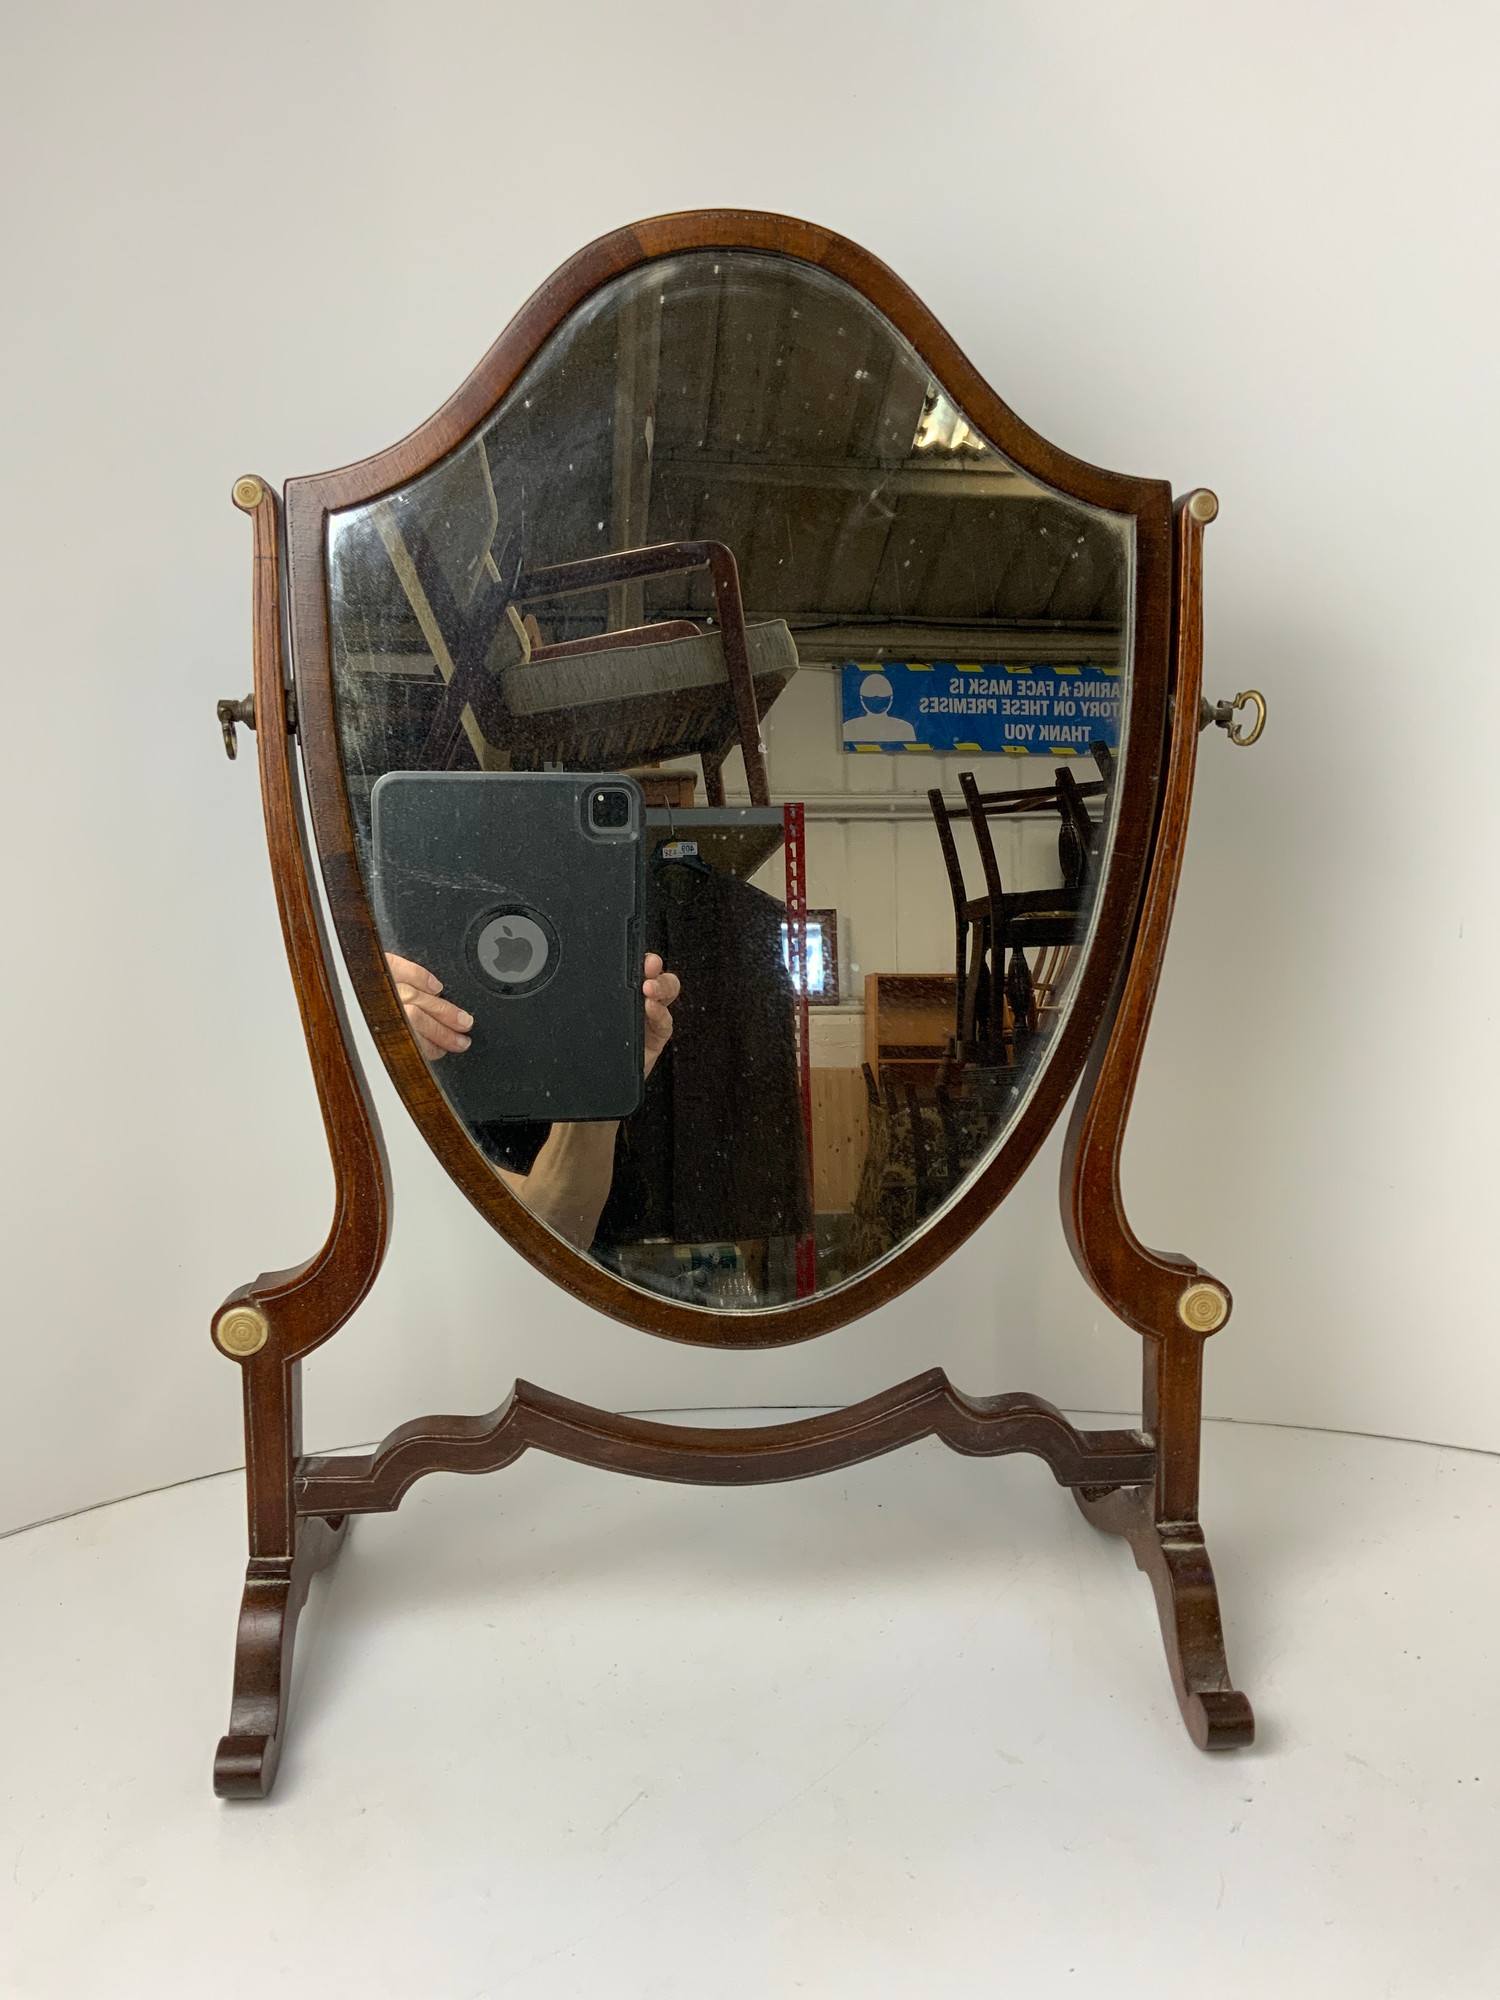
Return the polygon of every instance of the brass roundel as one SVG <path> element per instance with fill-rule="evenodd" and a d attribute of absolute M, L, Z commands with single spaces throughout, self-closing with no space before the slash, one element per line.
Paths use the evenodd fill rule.
<path fill-rule="evenodd" d="M 1194 520 L 1205 525 L 1213 521 L 1217 516 L 1219 509 L 1219 503 L 1216 495 L 1210 489 L 1199 489 L 1192 494 L 1187 504 L 1188 511 Z"/>
<path fill-rule="evenodd" d="M 255 1306 L 241 1305 L 232 1308 L 221 1317 L 215 1330 L 217 1343 L 226 1354 L 236 1358 L 248 1357 L 262 1349 L 269 1336 L 269 1323 L 264 1313 Z"/>
<path fill-rule="evenodd" d="M 253 476 L 244 476 L 237 480 L 232 490 L 232 497 L 236 505 L 245 510 L 250 510 L 258 506 L 263 496 L 263 488 L 260 480 Z"/>
<path fill-rule="evenodd" d="M 1179 1319 L 1191 1330 L 1207 1334 L 1216 1331 L 1228 1319 L 1229 1301 L 1223 1290 L 1213 1283 L 1201 1282 L 1186 1288 L 1178 1300 L 1177 1309 Z"/>

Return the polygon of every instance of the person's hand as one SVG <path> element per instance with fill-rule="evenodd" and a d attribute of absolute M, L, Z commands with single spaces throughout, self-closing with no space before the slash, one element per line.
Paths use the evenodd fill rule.
<path fill-rule="evenodd" d="M 671 1037 L 674 1028 L 670 1008 L 680 994 L 680 981 L 676 975 L 665 970 L 662 958 L 657 953 L 647 953 L 644 962 L 643 992 L 646 998 L 645 1016 L 644 1073 L 648 1077 Z"/>
<path fill-rule="evenodd" d="M 469 1048 L 473 1016 L 441 997 L 442 983 L 424 967 L 395 953 L 386 953 L 386 961 L 409 1024 L 425 1058 L 432 1063 L 447 1053 L 459 1053 Z M 662 958 L 653 952 L 645 957 L 643 987 L 645 1002 L 644 1073 L 648 1076 L 672 1036 L 671 1007 L 681 991 L 677 976 L 664 970 Z"/>
<path fill-rule="evenodd" d="M 443 983 L 421 965 L 387 951 L 386 962 L 411 1030 L 425 1059 L 433 1063 L 447 1053 L 459 1053 L 470 1048 L 470 1037 L 466 1031 L 474 1026 L 472 1016 L 454 1004 L 440 998 Z"/>

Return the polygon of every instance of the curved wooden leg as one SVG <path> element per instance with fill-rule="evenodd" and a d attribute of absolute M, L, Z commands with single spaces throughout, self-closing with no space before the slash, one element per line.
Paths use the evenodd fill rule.
<path fill-rule="evenodd" d="M 1145 1340 L 1142 1428 L 1156 1448 L 1156 1472 L 1151 1488 L 1080 1489 L 1078 1503 L 1091 1523 L 1129 1538 L 1138 1566 L 1151 1578 L 1179 1703 L 1193 1740 L 1207 1750 L 1249 1744 L 1255 1729 L 1250 1705 L 1229 1681 L 1215 1580 L 1198 1520 L 1204 1342 L 1226 1323 L 1233 1304 L 1227 1288 L 1187 1256 L 1148 1249 L 1131 1228 L 1119 1176 L 1125 1136 L 1178 887 L 1193 785 L 1202 679 L 1202 546 L 1204 526 L 1218 513 L 1213 494 L 1200 490 L 1173 502 L 1174 635 L 1168 761 L 1137 925 L 1106 1039 L 1096 1044 L 1070 1122 L 1061 1181 L 1064 1228 L 1078 1268 L 1099 1298 Z"/>
<path fill-rule="evenodd" d="M 296 1628 L 312 1576 L 335 1558 L 346 1536 L 349 1516 L 307 1518 L 298 1524 L 294 1557 L 250 1558 L 236 1636 L 233 1694 L 228 1732 L 219 1742 L 214 1765 L 214 1792 L 225 1798 L 265 1797 L 270 1791 L 277 1771 L 288 1703 Z"/>
<path fill-rule="evenodd" d="M 1152 1582 L 1171 1674 L 1183 1718 L 1193 1742 L 1204 1751 L 1245 1747 L 1254 1739 L 1254 1717 L 1248 1698 L 1232 1686 L 1226 1658 L 1217 1588 L 1201 1525 L 1196 1522 L 1160 1523 L 1153 1518 L 1150 1488 L 1078 1489 L 1074 1495 L 1085 1518 L 1102 1531 L 1122 1535 L 1129 1541 L 1137 1564 Z"/>

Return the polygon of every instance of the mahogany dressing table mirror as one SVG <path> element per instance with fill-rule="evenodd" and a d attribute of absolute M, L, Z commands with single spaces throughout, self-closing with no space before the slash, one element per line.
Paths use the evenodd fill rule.
<path fill-rule="evenodd" d="M 1119 1187 L 1120 1149 L 1177 890 L 1200 726 L 1251 742 L 1265 719 L 1258 694 L 1211 706 L 1201 698 L 1201 543 L 1216 500 L 1078 462 L 1013 416 L 912 292 L 870 255 L 832 233 L 780 216 L 716 211 L 668 216 L 613 233 L 578 253 L 532 297 L 453 398 L 411 436 L 350 468 L 273 487 L 249 475 L 233 491 L 254 526 L 254 696 L 218 704 L 227 749 L 252 725 L 278 906 L 336 1176 L 335 1216 L 325 1246 L 302 1266 L 242 1284 L 213 1316 L 214 1341 L 243 1371 L 250 1545 L 229 1723 L 214 1769 L 222 1796 L 268 1793 L 285 1728 L 294 1634 L 311 1575 L 337 1553 L 352 1514 L 390 1511 L 424 1473 L 498 1470 L 530 1448 L 634 1474 L 693 1483 L 782 1481 L 848 1465 L 931 1435 L 964 1454 L 1036 1453 L 1098 1528 L 1125 1536 L 1152 1583 L 1183 1720 L 1205 1750 L 1250 1742 L 1251 1706 L 1229 1681 L 1213 1574 L 1197 1516 L 1203 1344 L 1230 1316 L 1228 1289 L 1186 1257 L 1147 1250 L 1130 1230 Z M 513 1246 L 578 1300 L 643 1335 L 733 1349 L 795 1343 L 845 1325 L 931 1272 L 1006 1197 L 1073 1095 L 1061 1187 L 1062 1227 L 1083 1277 L 1145 1347 L 1141 1428 L 1081 1431 L 1037 1394 L 960 1391 L 935 1367 L 836 1413 L 755 1429 L 690 1427 L 616 1416 L 521 1381 L 493 1414 L 415 1418 L 364 1457 L 303 1452 L 299 1364 L 348 1320 L 377 1279 L 390 1225 L 389 1169 L 341 1000 L 324 901 L 351 985 L 402 1100 L 459 1189 Z M 589 1081 L 612 1067 L 625 1096 Z"/>

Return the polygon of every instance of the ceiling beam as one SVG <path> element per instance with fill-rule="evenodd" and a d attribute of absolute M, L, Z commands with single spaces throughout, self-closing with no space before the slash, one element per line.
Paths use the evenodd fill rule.
<path fill-rule="evenodd" d="M 711 457 L 703 453 L 676 451 L 659 455 L 654 465 L 659 478 L 690 478 L 708 483 L 848 491 L 894 499 L 909 496 L 1011 500 L 1049 498 L 1047 490 L 1009 467 L 976 467 L 972 462 L 941 465 L 862 466 L 857 464 L 748 461 Z"/>

